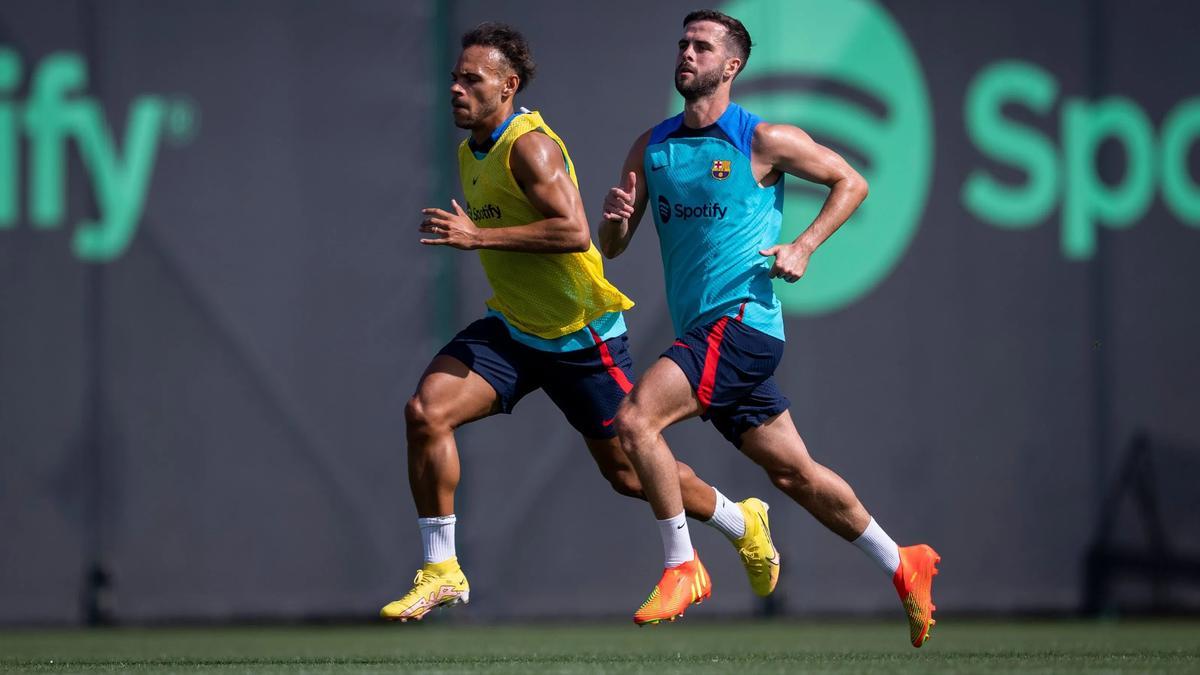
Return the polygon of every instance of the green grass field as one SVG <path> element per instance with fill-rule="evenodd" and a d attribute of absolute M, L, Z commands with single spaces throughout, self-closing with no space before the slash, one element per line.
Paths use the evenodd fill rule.
<path fill-rule="evenodd" d="M 1200 621 L 1172 621 L 1105 623 L 1026 621 L 989 622 L 944 620 L 935 630 L 933 639 L 919 651 L 906 645 L 907 629 L 897 622 L 686 622 L 641 630 L 625 623 L 486 626 L 440 623 L 435 619 L 428 624 L 400 625 L 0 631 L 0 672 L 43 673 L 385 673 L 408 672 L 433 673 L 843 673 L 866 672 L 909 673 L 1076 673 L 1200 673 Z"/>

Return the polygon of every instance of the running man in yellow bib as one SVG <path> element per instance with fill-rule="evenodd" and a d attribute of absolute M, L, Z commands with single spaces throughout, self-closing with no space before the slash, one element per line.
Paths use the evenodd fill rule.
<path fill-rule="evenodd" d="M 623 495 L 645 498 L 632 466 L 622 451 L 612 425 L 619 405 L 632 388 L 632 369 L 622 312 L 634 304 L 604 277 L 601 257 L 592 243 L 573 164 L 565 146 L 537 112 L 514 108 L 514 97 L 533 77 L 535 66 L 524 38 L 509 26 L 487 22 L 463 35 L 461 54 L 451 76 L 451 104 L 455 125 L 471 132 L 457 152 L 465 207 L 452 200 L 451 209 L 425 208 L 421 244 L 477 251 L 494 292 L 484 317 L 465 328 L 433 358 L 406 407 L 409 474 L 425 559 L 408 594 L 382 608 L 381 616 L 394 620 L 420 619 L 435 607 L 468 602 L 469 586 L 456 556 L 454 495 L 461 471 L 453 432 L 459 426 L 498 413 L 509 413 L 523 396 L 541 387 L 580 434 L 605 478 Z M 756 593 L 765 595 L 775 588 L 779 557 L 770 540 L 764 503 L 754 498 L 732 503 L 681 462 L 677 467 L 686 513 L 724 533 L 738 550 Z"/>

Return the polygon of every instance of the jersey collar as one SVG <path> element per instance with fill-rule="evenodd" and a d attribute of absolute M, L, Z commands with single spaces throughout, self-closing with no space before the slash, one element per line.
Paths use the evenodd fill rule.
<path fill-rule="evenodd" d="M 513 113 L 498 127 L 491 133 L 488 140 L 482 144 L 476 144 L 473 139 L 468 139 L 468 146 L 478 159 L 482 159 L 490 150 L 504 133 L 515 117 L 528 111 L 522 108 Z"/>

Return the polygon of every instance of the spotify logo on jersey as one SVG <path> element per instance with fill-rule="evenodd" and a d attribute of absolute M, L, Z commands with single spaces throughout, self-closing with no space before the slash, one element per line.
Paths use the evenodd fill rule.
<path fill-rule="evenodd" d="M 732 0 L 721 9 L 745 23 L 755 43 L 747 71 L 738 77 L 733 92 L 736 101 L 768 122 L 794 124 L 843 154 L 870 182 L 870 197 L 848 222 L 814 254 L 804 278 L 796 284 L 776 283 L 776 291 L 789 315 L 812 315 L 840 309 L 858 300 L 883 281 L 901 259 L 918 226 L 925 205 L 930 182 L 933 143 L 928 94 L 920 66 L 901 29 L 884 8 L 869 0 Z M 828 190 L 787 177 L 782 241 L 790 241 L 813 221 Z"/>
<path fill-rule="evenodd" d="M 665 224 L 669 222 L 671 214 L 671 206 L 669 202 L 665 197 L 660 195 L 658 198 L 657 206 L 661 222 Z"/>

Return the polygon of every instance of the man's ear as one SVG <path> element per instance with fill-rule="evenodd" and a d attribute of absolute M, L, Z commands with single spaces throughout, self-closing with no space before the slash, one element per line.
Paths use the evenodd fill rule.
<path fill-rule="evenodd" d="M 520 78 L 514 72 L 505 78 L 505 83 L 502 89 L 502 95 L 506 97 L 510 97 L 516 94 L 520 84 Z"/>
<path fill-rule="evenodd" d="M 743 61 L 739 58 L 735 57 L 726 61 L 726 75 L 731 79 L 741 72 Z"/>

